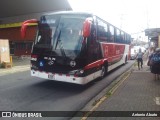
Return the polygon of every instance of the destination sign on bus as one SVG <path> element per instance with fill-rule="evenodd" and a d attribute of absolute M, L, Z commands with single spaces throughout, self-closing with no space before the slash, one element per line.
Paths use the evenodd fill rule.
<path fill-rule="evenodd" d="M 55 24 L 56 23 L 56 19 L 44 19 L 40 22 L 43 24 Z"/>

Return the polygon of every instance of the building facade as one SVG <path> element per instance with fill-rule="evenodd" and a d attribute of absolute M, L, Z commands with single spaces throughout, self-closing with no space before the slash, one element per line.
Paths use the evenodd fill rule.
<path fill-rule="evenodd" d="M 35 1 L 29 0 L 25 1 L 25 2 L 21 0 L 16 0 L 17 3 L 16 4 L 14 0 L 13 7 L 11 2 L 8 2 L 11 0 L 4 0 L 5 7 L 7 8 L 7 5 L 10 6 L 13 11 L 9 11 L 11 13 L 1 14 L 0 17 L 0 39 L 7 39 L 9 40 L 10 48 L 10 54 L 13 55 L 17 56 L 26 55 L 30 55 L 33 41 L 34 41 L 37 29 L 37 27 L 36 25 L 32 25 L 28 27 L 26 34 L 26 36 L 23 40 L 21 37 L 20 32 L 22 22 L 29 19 L 38 19 L 39 21 L 40 16 L 46 13 L 49 13 L 57 11 L 65 11 L 72 10 L 71 6 L 70 5 L 67 0 L 33 0 Z M 15 5 L 17 4 L 21 4 L 21 6 L 19 7 Z M 1 8 L 0 9 L 3 9 L 4 12 L 2 13 L 5 13 L 5 8 Z M 2 2 L 3 4 L 3 0 L 2 0 Z M 16 10 L 19 9 L 19 11 Z M 15 13 L 13 12 L 14 11 L 15 11 Z M 26 6 L 27 4 L 27 8 Z"/>
<path fill-rule="evenodd" d="M 156 48 L 159 47 L 160 49 L 160 28 L 152 28 L 150 29 L 146 29 L 145 31 L 145 35 L 148 36 L 148 37 L 151 43 L 152 41 L 154 44 L 155 49 Z"/>

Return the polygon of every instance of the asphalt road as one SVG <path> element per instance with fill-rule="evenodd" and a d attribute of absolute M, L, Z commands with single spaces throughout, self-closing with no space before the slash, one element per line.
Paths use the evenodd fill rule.
<path fill-rule="evenodd" d="M 32 77 L 30 75 L 30 71 L 28 71 L 17 73 L 0 76 L 0 111 L 78 111 L 82 109 L 91 99 L 99 93 L 111 83 L 116 78 L 124 72 L 130 68 L 134 61 L 129 61 L 128 63 L 109 73 L 104 79 L 100 80 L 99 79 L 92 82 L 84 86 L 77 85 L 73 84 L 58 82 L 48 80 Z M 70 117 L 53 117 L 55 118 L 49 117 L 51 118 L 45 118 L 45 119 L 49 120 L 62 119 L 70 119 Z M 0 120 L 8 120 L 8 118 L 0 118 Z M 15 119 L 16 120 L 19 118 L 11 118 L 11 120 Z M 26 120 L 26 119 L 31 120 L 31 118 L 23 118 Z M 42 120 L 44 120 L 44 118 L 42 118 Z"/>

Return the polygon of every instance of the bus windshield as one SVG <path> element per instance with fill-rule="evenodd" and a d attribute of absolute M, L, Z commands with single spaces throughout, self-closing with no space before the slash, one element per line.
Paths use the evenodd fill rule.
<path fill-rule="evenodd" d="M 41 19 L 39 25 L 39 29 L 37 37 L 35 42 L 35 46 L 39 47 L 52 46 L 52 50 L 56 51 L 57 53 L 58 51 L 61 52 L 62 50 L 66 53 L 64 54 L 71 54 L 71 51 L 75 53 L 76 54 L 80 52 L 82 45 L 83 36 L 82 31 L 83 23 L 87 17 L 86 15 L 68 15 L 64 14 L 66 15 L 49 15 L 41 17 Z"/>
<path fill-rule="evenodd" d="M 40 46 L 51 45 L 52 39 L 53 41 L 53 36 L 54 36 L 57 24 L 56 22 L 58 18 L 55 16 L 56 17 L 52 16 L 44 16 L 41 18 L 38 28 L 39 26 L 38 32 L 37 39 L 36 37 L 35 45 Z"/>

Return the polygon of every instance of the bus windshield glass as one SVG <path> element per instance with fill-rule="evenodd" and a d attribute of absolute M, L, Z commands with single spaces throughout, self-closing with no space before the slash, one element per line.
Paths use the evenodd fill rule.
<path fill-rule="evenodd" d="M 63 49 L 63 51 L 68 51 L 66 50 L 73 51 L 80 51 L 82 46 L 82 42 L 83 36 L 82 31 L 83 23 L 88 16 L 79 14 L 61 14 L 57 15 L 57 14 L 55 15 L 49 15 L 41 17 L 41 19 L 39 25 L 39 29 L 37 37 L 35 42 L 35 46 L 39 47 L 41 46 L 43 47 L 48 45 L 52 46 L 53 50 L 57 51 Z"/>
<path fill-rule="evenodd" d="M 56 25 L 57 27 L 56 23 L 57 24 L 56 22 L 58 18 L 55 16 L 56 17 L 52 16 L 45 16 L 41 17 L 41 19 L 38 28 L 39 26 L 38 31 L 38 33 L 35 44 L 38 46 L 38 45 L 41 46 L 50 45 L 51 47 L 51 43 L 53 39 L 54 33 L 55 35 Z"/>

